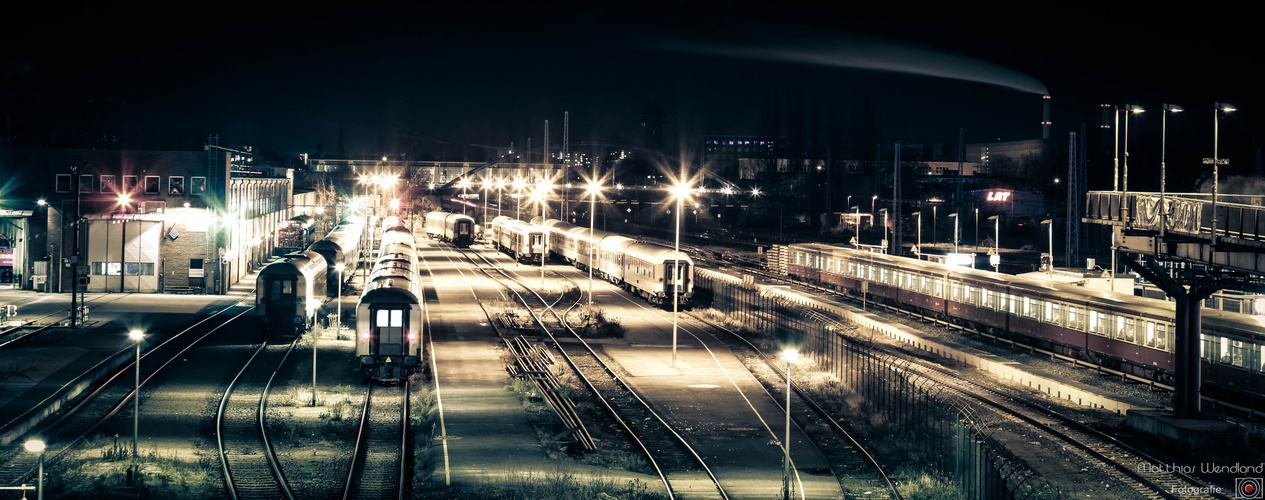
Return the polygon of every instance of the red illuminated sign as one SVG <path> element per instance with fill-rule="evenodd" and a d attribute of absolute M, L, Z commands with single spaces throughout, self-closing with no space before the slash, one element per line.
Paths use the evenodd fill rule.
<path fill-rule="evenodd" d="M 986 196 L 986 201 L 1008 201 L 1011 194 L 1010 192 L 989 192 Z"/>

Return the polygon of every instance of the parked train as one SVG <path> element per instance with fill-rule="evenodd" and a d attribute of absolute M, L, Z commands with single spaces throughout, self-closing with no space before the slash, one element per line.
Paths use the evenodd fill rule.
<path fill-rule="evenodd" d="M 492 220 L 489 229 L 493 242 L 497 249 L 513 257 L 519 262 L 540 263 L 544 252 L 546 228 L 528 223 L 505 216 L 500 216 Z"/>
<path fill-rule="evenodd" d="M 323 255 L 308 250 L 307 252 L 289 254 L 267 265 L 259 272 L 256 283 L 256 318 L 267 332 L 274 335 L 287 336 L 302 334 L 314 320 L 317 313 L 326 298 L 327 265 Z"/>
<path fill-rule="evenodd" d="M 426 214 L 425 225 L 426 233 L 428 237 L 445 241 L 453 244 L 458 247 L 467 247 L 473 242 L 475 227 L 474 219 L 466 215 L 437 211 Z"/>
<path fill-rule="evenodd" d="M 398 217 L 384 218 L 379 255 L 356 308 L 356 335 L 355 358 L 358 369 L 372 380 L 383 381 L 401 380 L 420 369 L 423 327 L 422 294 L 419 273 L 419 262 L 412 233 Z"/>
<path fill-rule="evenodd" d="M 562 260 L 581 269 L 593 268 L 594 275 L 618 285 L 655 305 L 667 306 L 672 304 L 674 293 L 678 307 L 689 307 L 693 294 L 693 262 L 687 254 L 677 252 L 672 249 L 648 243 L 643 243 L 619 234 L 605 231 L 593 231 L 591 237 L 589 228 L 576 226 L 565 221 L 536 217 L 531 225 L 515 221 L 522 225 L 505 224 L 506 228 L 528 226 L 542 229 L 548 238 L 548 250 L 551 257 Z M 494 228 L 498 220 L 493 220 Z"/>
<path fill-rule="evenodd" d="M 345 221 L 335 228 L 324 238 L 311 244 L 307 250 L 319 253 L 324 257 L 327 268 L 327 274 L 325 295 L 329 297 L 335 297 L 341 293 L 343 283 L 354 276 L 360 261 L 362 240 L 365 233 L 365 223 L 359 218 Z M 344 266 L 341 284 L 337 266 L 340 262 Z"/>
<path fill-rule="evenodd" d="M 866 286 L 868 298 L 986 331 L 992 334 L 1092 362 L 1142 378 L 1172 384 L 1175 347 L 1174 303 L 1038 279 L 964 268 L 822 244 L 790 244 L 785 271 L 796 278 L 854 292 Z M 1265 357 L 1261 356 L 1265 337 L 1265 321 L 1253 316 L 1208 309 L 1202 310 L 1202 370 L 1206 394 L 1233 401 L 1265 397 Z"/>
<path fill-rule="evenodd" d="M 303 251 L 308 245 L 313 232 L 314 221 L 310 215 L 299 215 L 281 223 L 277 229 L 274 251 L 274 255 L 285 255 L 290 253 Z"/>

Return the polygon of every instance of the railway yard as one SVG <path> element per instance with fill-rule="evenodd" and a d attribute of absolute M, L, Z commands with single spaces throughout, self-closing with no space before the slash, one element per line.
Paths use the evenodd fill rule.
<path fill-rule="evenodd" d="M 902 311 L 882 308 L 732 262 L 692 262 L 693 286 L 708 289 L 674 316 L 671 300 L 655 305 L 602 279 L 589 280 L 588 271 L 561 262 L 531 264 L 477 241 L 467 246 L 431 239 L 418 223 L 414 228 L 417 269 L 407 278 L 420 288 L 422 354 L 418 370 L 399 380 L 373 381 L 355 367 L 363 346 L 355 318 L 360 292 L 374 282 L 369 269 L 349 272 L 338 300 L 328 300 L 317 321 L 346 327 L 312 327 L 296 337 L 260 328 L 253 280 L 245 280 L 225 296 L 89 294 L 93 318 L 76 330 L 57 324 L 69 300 L 57 295 L 0 291 L 0 296 L 22 308 L 25 325 L 0 332 L 1 405 L 0 486 L 19 487 L 43 480 L 52 498 L 593 498 L 1235 498 L 1236 474 L 1205 474 L 1200 463 L 1257 464 L 1261 456 L 1249 451 L 1196 455 L 1127 429 L 1116 406 L 1082 404 L 1091 398 L 1136 408 L 1163 408 L 1172 396 L 1163 390 L 1060 361 L 1033 350 L 1021 350 Z M 975 358 L 1059 383 L 1058 389 L 998 377 Z M 1250 418 L 1230 416 L 1248 450 L 1256 443 Z M 48 443 L 41 474 L 38 455 L 22 447 L 33 436 Z M 801 358 L 791 366 L 778 355 L 787 343 L 797 344 Z M 761 286 L 807 297 L 802 302 L 772 298 Z M 1067 400 L 1067 386 L 1085 393 L 1080 405 Z M 146 337 L 135 345 L 126 332 L 138 327 Z"/>

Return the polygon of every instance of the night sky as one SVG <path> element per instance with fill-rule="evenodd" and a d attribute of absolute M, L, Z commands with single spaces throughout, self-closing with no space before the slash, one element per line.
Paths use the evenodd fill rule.
<path fill-rule="evenodd" d="M 1041 94 L 1052 94 L 1053 137 L 1062 138 L 1085 122 L 1093 145 L 1101 146 L 1099 103 L 1140 104 L 1149 111 L 1130 122 L 1130 167 L 1158 170 L 1160 104 L 1171 101 L 1188 111 L 1169 120 L 1169 163 L 1176 189 L 1189 189 L 1200 175 L 1199 158 L 1212 155 L 1213 101 L 1230 102 L 1242 110 L 1222 119 L 1221 155 L 1233 159 L 1227 174 L 1256 172 L 1257 90 L 1248 88 L 1263 45 L 1250 36 L 1246 13 L 1108 11 L 1018 4 L 986 12 L 897 5 L 823 7 L 804 2 L 626 2 L 611 8 L 601 2 L 532 4 L 472 2 L 351 5 L 339 10 L 311 4 L 292 9 L 205 4 L 158 11 L 104 5 L 6 8 L 0 106 L 12 134 L 113 129 L 133 145 L 201 143 L 208 134 L 287 155 L 336 148 L 341 127 L 349 154 L 412 151 L 411 159 L 477 159 L 482 151 L 470 144 L 524 146 L 529 136 L 539 148 L 547 118 L 554 147 L 561 143 L 563 111 L 571 112 L 571 140 L 639 143 L 641 110 L 653 99 L 666 110 L 665 149 L 686 154 L 702 134 L 758 134 L 773 115 L 785 120 L 798 105 L 806 121 L 847 131 L 854 128 L 862 101 L 875 110 L 882 141 L 955 141 L 962 126 L 968 142 L 1040 138 Z M 1109 188 L 1102 158 L 1091 148 L 1094 189 Z M 1131 189 L 1158 189 L 1156 175 L 1131 176 Z"/>

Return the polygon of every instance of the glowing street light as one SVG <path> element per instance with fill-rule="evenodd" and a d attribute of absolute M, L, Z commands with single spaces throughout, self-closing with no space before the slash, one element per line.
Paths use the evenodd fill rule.
<path fill-rule="evenodd" d="M 140 346 L 141 342 L 144 338 L 144 332 L 139 329 L 134 329 L 129 332 L 129 338 L 134 342 L 136 355 L 135 368 L 135 383 L 133 399 L 134 403 L 134 425 L 132 454 L 134 463 L 137 461 L 139 425 L 139 390 L 140 368 Z"/>
<path fill-rule="evenodd" d="M 787 382 L 786 395 L 786 402 L 785 409 L 786 413 L 784 447 L 784 455 L 783 496 L 784 500 L 789 500 L 791 495 L 790 454 L 789 450 L 791 433 L 791 416 L 790 405 L 792 388 L 791 379 L 791 368 L 800 356 L 795 348 L 788 348 L 783 351 L 781 355 L 782 359 L 786 362 L 786 378 Z"/>
<path fill-rule="evenodd" d="M 1219 165 L 1223 161 L 1219 159 L 1218 145 L 1219 147 L 1219 123 L 1221 114 L 1235 111 L 1238 109 L 1229 103 L 1214 103 L 1214 154 L 1211 162 L 1213 165 L 1213 201 L 1212 212 L 1213 216 L 1210 248 L 1216 248 L 1218 221 L 1218 213 L 1217 209 L 1219 194 Z"/>
<path fill-rule="evenodd" d="M 37 500 L 43 500 L 44 496 L 43 481 L 44 463 L 45 457 L 46 443 L 41 439 L 35 438 L 27 441 L 23 444 L 26 450 L 33 453 L 39 453 L 39 458 L 37 486 Z"/>
<path fill-rule="evenodd" d="M 590 230 L 588 248 L 589 252 L 588 259 L 588 296 L 588 304 L 591 309 L 593 294 L 593 275 L 594 253 L 595 198 L 601 190 L 601 185 L 594 181 L 589 183 L 586 187 L 586 191 L 590 197 Z"/>
<path fill-rule="evenodd" d="M 953 237 L 954 245 L 954 254 L 958 253 L 958 247 L 959 239 L 958 234 L 959 228 L 958 213 L 953 213 L 948 216 L 954 220 L 954 233 Z"/>
<path fill-rule="evenodd" d="M 462 203 L 462 214 L 465 215 L 466 211 L 466 206 L 465 204 L 467 195 L 466 194 L 467 189 L 470 185 L 470 180 L 467 178 L 463 178 L 458 184 L 462 191 L 462 197 L 461 195 Z"/>
<path fill-rule="evenodd" d="M 1128 127 L 1130 114 L 1139 114 L 1145 111 L 1142 107 L 1134 105 L 1128 105 L 1124 107 L 1127 112 L 1125 116 L 1124 145 L 1123 175 L 1122 184 L 1122 200 L 1127 198 L 1128 188 Z M 1122 213 L 1124 221 L 1128 226 L 1130 219 L 1130 213 L 1127 203 L 1122 203 Z M 1053 258 L 1051 253 L 1051 259 Z"/>

